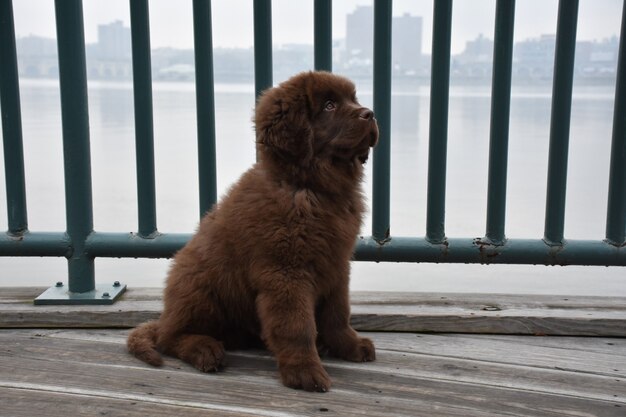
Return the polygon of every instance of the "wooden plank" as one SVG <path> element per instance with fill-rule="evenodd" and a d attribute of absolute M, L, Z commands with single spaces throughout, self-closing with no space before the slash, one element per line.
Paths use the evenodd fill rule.
<path fill-rule="evenodd" d="M 625 390 L 626 372 L 626 339 L 550 338 L 555 344 L 549 347 L 539 347 L 526 344 L 527 340 L 536 338 L 520 336 L 501 337 L 496 341 L 484 336 L 468 335 L 426 335 L 363 333 L 375 341 L 379 353 L 376 365 L 376 372 L 462 381 L 470 383 L 510 386 L 521 389 L 530 389 L 548 392 L 573 394 L 576 390 L 582 391 L 584 395 L 598 399 L 615 400 L 615 395 Z M 116 332 L 119 339 L 111 339 L 111 332 L 97 333 L 69 331 L 51 334 L 51 337 L 69 337 L 98 341 L 109 340 L 115 343 L 125 343 L 126 331 Z M 598 353 L 590 349 L 571 349 L 582 341 L 588 341 L 588 345 L 604 345 L 608 339 L 612 343 L 610 351 Z M 325 358 L 326 363 L 333 367 L 352 369 L 359 367 L 366 371 L 370 370 L 372 364 L 350 364 Z M 230 355 L 247 356 L 246 352 L 235 352 Z M 511 381 L 511 368 L 515 368 L 515 379 Z M 430 346 L 430 350 L 424 351 L 424 345 Z M 563 377 L 567 374 L 566 383 Z"/>
<path fill-rule="evenodd" d="M 541 337 L 541 339 L 552 339 L 553 346 L 538 346 L 530 343 L 539 337 L 521 336 L 502 336 L 498 340 L 488 336 L 478 335 L 435 334 L 429 335 L 407 335 L 401 338 L 392 333 L 375 333 L 376 347 L 380 349 L 435 358 L 447 358 L 471 361 L 483 364 L 499 364 L 504 366 L 523 367 L 560 371 L 622 379 L 626 380 L 626 357 L 623 353 L 626 349 L 626 339 L 614 339 L 567 337 Z M 611 351 L 595 352 L 591 349 L 580 349 L 577 345 L 586 343 L 600 345 L 605 344 L 608 339 L 612 342 Z"/>
<path fill-rule="evenodd" d="M 158 417 L 184 416 L 189 417 L 218 416 L 239 416 L 246 415 L 241 410 L 234 412 L 223 410 L 213 410 L 205 408 L 195 408 L 187 405 L 165 404 L 157 401 L 153 402 L 129 398 L 129 399 L 111 397 L 97 392 L 78 391 L 70 393 L 59 392 L 42 389 L 36 386 L 23 386 L 14 388 L 0 388 L 0 411 L 3 416 L 43 416 L 50 417 L 89 416 Z M 247 415 L 254 415 L 252 412 Z"/>
<path fill-rule="evenodd" d="M 626 339 L 621 338 L 552 337 L 500 336 L 456 334 L 421 334 L 369 332 L 361 332 L 362 335 L 375 340 L 377 349 L 387 354 L 420 355 L 426 358 L 440 358 L 464 360 L 488 363 L 562 370 L 620 378 L 626 378 Z M 103 343 L 125 344 L 128 330 L 102 330 L 82 329 L 80 330 L 33 330 L 30 336 L 67 339 Z M 24 336 L 23 330 L 6 330 L 8 336 L 12 331 Z"/>
<path fill-rule="evenodd" d="M 626 359 L 620 353 L 611 358 L 590 356 L 588 368 L 575 362 L 586 354 L 577 350 L 571 358 L 559 359 L 554 347 L 535 347 L 525 354 L 502 359 L 502 351 L 524 351 L 526 337 L 502 337 L 499 348 L 483 353 L 487 340 L 479 336 L 453 335 L 371 334 L 378 348 L 378 357 L 375 363 L 356 364 L 333 360 L 323 360 L 334 382 L 334 388 L 327 394 L 310 394 L 283 388 L 278 381 L 274 361 L 268 353 L 260 351 L 228 352 L 229 366 L 225 372 L 215 375 L 203 374 L 175 359 L 167 358 L 164 368 L 153 368 L 143 364 L 126 353 L 123 345 L 127 331 L 83 330 L 35 330 L 0 330 L 0 398 L 8 398 L 19 391 L 26 410 L 0 408 L 0 415 L 35 415 L 34 411 L 59 402 L 59 413 L 46 415 L 98 415 L 90 412 L 109 404 L 112 415 L 140 415 L 132 410 L 159 410 L 161 414 L 149 411 L 144 415 L 161 415 L 166 410 L 176 410 L 172 415 L 196 415 L 200 411 L 206 411 L 206 416 L 231 413 L 280 416 L 285 415 L 354 415 L 411 416 L 416 414 L 438 416 L 485 416 L 489 415 L 542 416 L 571 415 L 621 416 L 626 405 Z M 607 376 L 602 364 L 610 359 L 620 374 Z M 569 370 L 544 365 L 554 361 L 558 364 L 572 364 Z M 575 339 L 553 338 L 562 340 L 561 350 L 565 351 Z M 440 352 L 423 351 L 428 345 L 433 351 L 439 345 Z M 420 351 L 411 350 L 417 338 Z M 85 403 L 93 404 L 92 409 L 81 408 Z M 69 401 L 80 404 L 72 409 Z M 40 393 L 45 393 L 46 400 L 40 400 Z"/>
<path fill-rule="evenodd" d="M 615 356 L 626 356 L 626 338 L 604 337 L 550 337 L 538 336 L 540 337 L 530 337 L 520 336 L 518 339 L 507 336 L 497 335 L 471 335 L 457 334 L 455 335 L 446 335 L 459 339 L 472 338 L 473 341 L 479 340 L 490 346 L 497 346 L 498 342 L 517 343 L 523 343 L 523 345 L 529 347 L 533 346 L 540 347 L 560 349 L 564 349 L 571 353 L 579 351 L 585 357 L 598 353 L 604 353 Z"/>
<path fill-rule="evenodd" d="M 382 331 L 409 331 L 508 334 L 612 336 L 626 336 L 626 297 L 576 297 L 549 295 L 532 295 L 428 293 L 362 293 L 355 293 L 352 298 L 353 325 L 361 330 Z"/>
<path fill-rule="evenodd" d="M 482 308 L 490 306 L 517 309 L 547 308 L 552 309 L 598 309 L 596 308 L 623 310 L 626 297 L 576 296 L 557 295 L 476 293 L 440 293 L 418 292 L 369 292 L 364 291 L 351 293 L 352 304 L 367 305 L 416 305 L 438 307 Z"/>
<path fill-rule="evenodd" d="M 557 296 L 480 294 L 388 293 L 353 293 L 352 298 L 352 322 L 355 328 L 365 331 L 391 331 L 553 335 L 600 336 L 626 337 L 626 297 L 569 297 Z M 108 327 L 127 328 L 158 317 L 162 308 L 161 289 L 129 289 L 120 301 L 111 306 L 33 306 L 32 299 L 42 290 L 34 288 L 5 288 L 0 295 L 0 327 Z"/>
<path fill-rule="evenodd" d="M 438 307 L 481 308 L 488 306 L 519 309 L 531 308 L 566 309 L 601 309 L 623 311 L 626 297 L 577 296 L 555 295 L 537 295 L 482 293 L 439 293 L 417 292 L 371 292 L 362 291 L 351 293 L 352 305 L 412 305 Z M 42 287 L 2 287 L 0 294 L 0 304 L 32 304 L 32 300 L 47 289 Z M 124 301 L 160 301 L 162 294 L 163 288 L 131 288 L 124 295 Z"/>

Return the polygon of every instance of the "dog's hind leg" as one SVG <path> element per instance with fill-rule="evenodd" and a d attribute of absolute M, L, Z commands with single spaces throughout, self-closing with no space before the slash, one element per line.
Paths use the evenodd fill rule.
<path fill-rule="evenodd" d="M 225 353 L 223 343 L 208 335 L 192 334 L 178 334 L 167 340 L 161 340 L 159 344 L 166 354 L 177 357 L 204 372 L 214 372 L 220 370 L 224 363 Z"/>
<path fill-rule="evenodd" d="M 156 348 L 156 342 L 159 326 L 158 321 L 150 321 L 139 326 L 130 333 L 127 339 L 127 347 L 130 353 L 134 354 L 138 358 L 143 361 L 154 366 L 160 366 L 163 364 L 163 360 Z"/>
<path fill-rule="evenodd" d="M 212 336 L 217 336 L 216 329 L 210 326 L 214 323 L 221 323 L 222 317 L 210 301 L 210 296 L 196 292 L 195 297 L 184 297 L 179 294 L 175 297 L 167 296 L 164 310 L 159 321 L 160 325 L 157 343 L 159 350 L 168 355 L 176 357 L 192 365 L 203 372 L 211 372 L 219 370 L 223 365 L 225 356 L 223 343 Z"/>

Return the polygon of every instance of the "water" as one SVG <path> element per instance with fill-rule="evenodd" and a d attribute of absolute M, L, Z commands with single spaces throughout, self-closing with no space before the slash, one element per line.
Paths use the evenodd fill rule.
<path fill-rule="evenodd" d="M 622 268 L 590 267 L 557 267 L 502 265 L 385 264 L 353 263 L 352 290 L 536 293 L 600 295 L 626 295 L 626 275 Z M 106 83 L 89 84 L 94 216 L 96 231 L 128 232 L 137 230 L 133 101 L 131 84 Z M 614 86 L 575 86 L 573 100 L 565 236 L 571 239 L 603 239 L 605 225 L 609 156 L 613 112 Z M 153 94 L 158 227 L 161 232 L 194 232 L 198 218 L 195 97 L 193 84 L 155 83 Z M 489 86 L 452 86 L 450 96 L 446 227 L 448 237 L 476 237 L 484 235 L 488 159 L 490 92 Z M 539 87 L 514 87 L 512 97 L 506 234 L 514 238 L 540 238 L 543 233 L 551 95 L 549 86 Z M 21 91 L 29 223 L 31 231 L 64 231 L 65 227 L 61 121 L 58 83 L 51 81 L 22 80 Z M 429 87 L 394 85 L 392 112 L 391 230 L 394 236 L 421 236 L 425 235 L 429 100 Z M 218 189 L 220 195 L 254 160 L 254 141 L 251 118 L 254 101 L 253 85 L 220 84 L 216 86 L 216 114 Z M 66 259 L 36 258 L 0 258 L 0 286 L 48 285 L 66 278 Z M 168 260 L 96 259 L 96 270 L 98 282 L 120 280 L 132 286 L 163 286 Z M 362 103 L 371 107 L 371 85 L 362 82 L 357 93 Z M 0 227 L 6 229 L 6 205 L 3 191 L 0 206 Z M 369 234 L 371 220 L 368 216 L 362 233 Z M 366 188 L 370 196 L 371 169 L 369 165 Z"/>

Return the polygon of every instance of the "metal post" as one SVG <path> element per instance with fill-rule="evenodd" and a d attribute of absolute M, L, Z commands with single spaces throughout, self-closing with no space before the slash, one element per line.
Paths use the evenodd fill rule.
<path fill-rule="evenodd" d="M 314 5 L 314 66 L 316 70 L 332 71 L 332 0 L 315 0 Z"/>
<path fill-rule="evenodd" d="M 95 288 L 94 267 L 93 259 L 84 252 L 84 243 L 87 237 L 93 230 L 89 127 L 84 35 L 83 26 L 82 1 L 78 0 L 56 0 L 55 4 L 61 93 L 65 181 L 66 192 L 65 196 L 66 206 L 67 232 L 71 239 L 74 250 L 69 260 L 69 287 L 72 292 L 81 293 L 91 291 Z"/>
<path fill-rule="evenodd" d="M 610 167 L 609 188 L 606 233 L 606 238 L 612 245 L 623 246 L 626 242 L 625 236 L 626 230 L 626 3 L 622 8 L 622 17 L 616 87 L 613 121 L 613 130 Z"/>
<path fill-rule="evenodd" d="M 68 260 L 68 271 L 69 289 L 60 283 L 50 288 L 34 300 L 34 304 L 110 304 L 123 293 L 126 287 L 118 282 L 110 285 L 95 285 L 94 257 L 87 252 L 86 241 L 93 232 L 93 216 L 87 88 L 82 2 L 78 0 L 55 0 L 55 7 L 60 79 L 64 158 L 67 233 L 71 241 L 72 250 Z"/>
<path fill-rule="evenodd" d="M 193 6 L 196 94 L 198 147 L 199 191 L 200 216 L 204 215 L 215 203 L 217 199 L 216 169 L 215 130 L 215 115 L 214 92 L 212 29 L 211 0 L 194 0 Z"/>
<path fill-rule="evenodd" d="M 513 43 L 515 0 L 498 0 L 496 7 L 496 16 L 494 42 L 494 54 L 491 109 L 490 145 L 487 204 L 486 238 L 490 243 L 498 245 L 503 244 L 505 237 L 506 191 L 510 108 Z"/>
<path fill-rule="evenodd" d="M 255 91 L 257 97 L 266 89 L 272 86 L 273 82 L 272 65 L 272 25 L 271 0 L 254 0 L 253 6 L 254 10 L 254 56 L 255 78 Z"/>
<path fill-rule="evenodd" d="M 131 31 L 132 41 L 134 106 L 135 115 L 136 157 L 138 208 L 138 231 L 140 236 L 147 238 L 154 237 L 157 233 L 154 148 L 152 93 L 151 64 L 151 56 L 148 0 L 130 0 Z"/>
<path fill-rule="evenodd" d="M 447 145 L 449 86 L 451 35 L 452 0 L 436 0 L 434 4 L 433 35 L 431 82 L 430 113 L 430 127 L 428 169 L 427 215 L 426 238 L 430 243 L 443 243 L 445 239 L 445 200 Z"/>
<path fill-rule="evenodd" d="M 380 243 L 388 239 L 390 235 L 390 126 L 391 114 L 390 110 L 391 104 L 391 54 L 392 26 L 392 0 L 375 0 L 374 6 L 374 109 L 379 129 L 379 144 L 374 148 L 373 157 L 373 171 L 372 234 L 374 239 Z"/>
<path fill-rule="evenodd" d="M 549 245 L 563 245 L 568 155 L 571 106 L 574 66 L 578 5 L 578 0 L 561 0 L 559 4 L 556 41 L 554 75 L 552 97 L 548 175 L 544 240 Z"/>
<path fill-rule="evenodd" d="M 20 99 L 13 12 L 12 0 L 0 0 L 0 63 L 0 99 L 3 139 L 8 221 L 8 233 L 18 237 L 28 230 L 25 184 L 24 163 Z"/>

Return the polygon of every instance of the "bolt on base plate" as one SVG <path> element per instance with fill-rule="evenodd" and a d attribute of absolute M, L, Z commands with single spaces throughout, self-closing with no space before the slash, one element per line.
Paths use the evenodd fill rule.
<path fill-rule="evenodd" d="M 34 305 L 111 305 L 126 291 L 126 284 L 122 284 L 116 281 L 114 284 L 97 284 L 94 290 L 82 293 L 78 293 L 69 291 L 69 287 L 59 283 L 54 286 L 49 288 L 34 300 Z"/>

